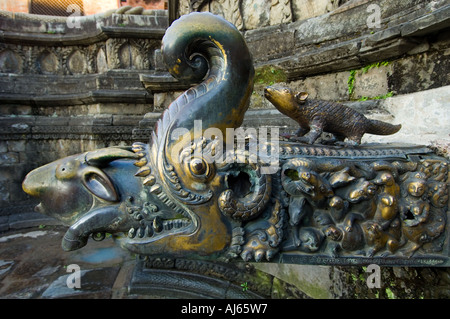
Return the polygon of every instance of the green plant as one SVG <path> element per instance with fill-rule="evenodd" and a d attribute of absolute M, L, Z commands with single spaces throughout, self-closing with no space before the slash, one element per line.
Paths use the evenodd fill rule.
<path fill-rule="evenodd" d="M 248 284 L 249 283 L 245 282 L 240 285 L 242 288 L 242 289 L 244 292 L 248 290 Z"/>
<path fill-rule="evenodd" d="M 257 84 L 272 85 L 275 83 L 282 82 L 286 82 L 287 80 L 287 76 L 283 70 L 274 66 L 262 66 L 264 67 L 257 68 L 255 72 L 255 74 L 254 83 Z"/>
<path fill-rule="evenodd" d="M 375 100 L 385 99 L 393 96 L 394 95 L 393 91 L 391 91 L 387 93 L 386 94 L 373 97 L 368 97 L 364 96 L 359 99 L 358 100 L 358 101 Z"/>
<path fill-rule="evenodd" d="M 390 63 L 387 61 L 380 61 L 382 62 L 377 62 L 366 66 L 360 69 L 362 73 L 362 74 L 367 73 L 370 69 L 375 68 L 379 68 L 381 66 L 386 66 Z"/>
<path fill-rule="evenodd" d="M 353 95 L 356 77 L 356 76 L 359 71 L 362 75 L 363 74 L 367 73 L 370 69 L 374 68 L 378 68 L 382 66 L 387 66 L 391 62 L 387 61 L 381 61 L 379 62 L 373 63 L 356 70 L 350 70 L 350 74 L 348 79 L 347 81 L 349 98 L 352 99 L 352 95 Z M 385 95 L 372 98 L 367 97 L 363 97 L 358 100 L 363 101 L 370 99 L 382 99 L 393 96 L 393 92 L 391 91 Z"/>
<path fill-rule="evenodd" d="M 390 288 L 389 287 L 385 289 L 386 294 L 388 299 L 394 299 L 396 298 L 394 294 Z"/>
<path fill-rule="evenodd" d="M 347 82 L 348 86 L 348 91 L 350 97 L 353 93 L 354 89 L 355 78 L 357 70 L 351 70 L 350 73 L 350 75 Z"/>

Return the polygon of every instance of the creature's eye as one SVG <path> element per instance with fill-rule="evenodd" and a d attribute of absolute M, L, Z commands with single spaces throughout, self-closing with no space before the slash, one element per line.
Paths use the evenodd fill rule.
<path fill-rule="evenodd" d="M 200 157 L 194 157 L 188 161 L 185 161 L 185 166 L 192 176 L 195 179 L 199 181 L 204 182 L 208 180 L 213 174 L 214 176 L 214 170 L 211 164 L 208 163 L 204 158 Z"/>
<path fill-rule="evenodd" d="M 203 175 L 207 172 L 208 166 L 206 162 L 203 159 L 199 158 L 194 158 L 190 163 L 190 171 L 195 175 Z"/>

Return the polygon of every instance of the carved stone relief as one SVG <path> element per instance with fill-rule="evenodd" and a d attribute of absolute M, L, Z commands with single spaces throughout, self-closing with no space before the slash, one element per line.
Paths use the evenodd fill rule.
<path fill-rule="evenodd" d="M 160 47 L 160 40 L 111 38 L 104 42 L 97 43 L 87 46 L 65 46 L 61 47 L 41 46 L 31 46 L 27 47 L 13 44 L 1 44 L 0 49 L 0 72 L 5 73 L 28 74 L 53 74 L 64 75 L 87 74 L 103 73 L 109 69 L 127 69 L 146 70 L 154 68 L 151 62 L 154 55 L 154 51 Z"/>
<path fill-rule="evenodd" d="M 100 47 L 97 52 L 96 57 L 96 61 L 97 73 L 102 73 L 107 71 L 108 70 L 107 57 L 106 59 L 105 49 L 102 47 Z"/>
<path fill-rule="evenodd" d="M 58 74 L 60 69 L 61 69 L 61 61 L 52 49 L 44 49 L 39 55 L 39 56 L 36 62 L 37 64 L 37 68 L 41 74 Z"/>
<path fill-rule="evenodd" d="M 71 74 L 85 74 L 87 71 L 87 60 L 85 54 L 84 54 L 79 50 L 74 50 L 70 55 L 67 61 L 67 66 L 70 73 Z"/>
<path fill-rule="evenodd" d="M 348 1 L 328 0 L 317 0 L 313 1 L 305 0 L 241 0 L 237 1 L 223 0 L 180 0 L 178 6 L 178 12 L 180 16 L 193 12 L 199 12 L 208 11 L 221 16 L 235 25 L 240 30 L 250 30 L 272 25 L 277 25 L 310 18 L 332 11 Z"/>
<path fill-rule="evenodd" d="M 22 60 L 18 54 L 9 49 L 6 49 L 0 52 L 0 72 L 5 73 L 21 73 L 21 72 L 23 68 L 23 64 Z"/>

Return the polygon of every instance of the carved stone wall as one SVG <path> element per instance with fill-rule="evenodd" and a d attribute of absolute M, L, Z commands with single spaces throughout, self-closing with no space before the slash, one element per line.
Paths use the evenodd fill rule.
<path fill-rule="evenodd" d="M 343 0 L 317 0 L 313 1 L 305 0 L 273 0 L 269 1 L 263 0 L 241 0 L 237 1 L 225 0 L 180 0 L 178 6 L 178 15 L 180 16 L 195 11 L 209 11 L 221 15 L 241 30 L 252 30 L 272 25 L 283 24 L 315 17 L 329 12 L 349 1 Z"/>
<path fill-rule="evenodd" d="M 145 114 L 153 109 L 153 96 L 141 85 L 140 74 L 153 75 L 157 70 L 157 53 L 161 45 L 161 39 L 168 25 L 167 10 L 141 11 L 139 15 L 122 14 L 111 11 L 104 14 L 80 17 L 73 21 L 62 17 L 40 16 L 0 11 L 0 194 L 0 231 L 16 225 L 24 226 L 23 222 L 17 224 L 17 220 L 33 220 L 34 214 L 21 215 L 32 211 L 32 205 L 22 191 L 21 183 L 27 171 L 63 156 L 112 145 L 128 145 L 137 140 L 147 142 L 149 137 L 149 130 L 140 130 L 139 123 Z"/>

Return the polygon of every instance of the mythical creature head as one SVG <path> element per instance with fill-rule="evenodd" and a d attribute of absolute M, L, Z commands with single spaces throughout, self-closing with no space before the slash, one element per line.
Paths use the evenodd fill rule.
<path fill-rule="evenodd" d="M 252 92 L 254 71 L 250 54 L 240 32 L 231 24 L 218 16 L 208 13 L 193 13 L 176 20 L 167 31 L 162 42 L 162 55 L 170 73 L 181 81 L 201 83 L 188 90 L 172 103 L 164 113 L 159 121 L 149 144 L 137 143 L 128 148 L 109 148 L 68 157 L 43 166 L 29 173 L 23 183 L 24 191 L 40 200 L 37 211 L 57 218 L 70 227 L 63 241 L 63 249 L 68 250 L 78 249 L 85 245 L 90 234 L 112 233 L 122 246 L 136 253 L 156 255 L 208 255 L 221 253 L 231 246 L 233 230 L 243 220 L 259 214 L 267 200 L 265 180 L 248 161 L 234 162 L 236 154 L 218 166 L 213 157 L 224 149 L 223 145 L 227 144 L 227 128 L 236 128 L 241 125 Z M 235 187 L 242 179 L 248 183 L 246 192 Z M 203 133 L 209 128 L 215 128 L 214 137 Z M 204 129 L 195 127 L 199 119 Z"/>

